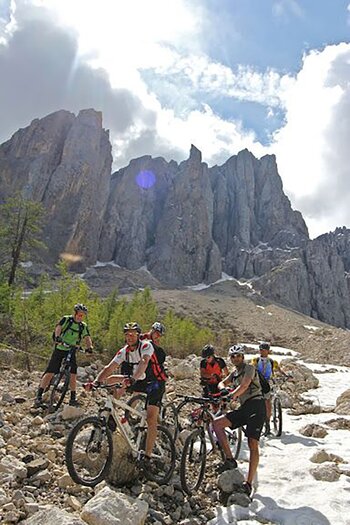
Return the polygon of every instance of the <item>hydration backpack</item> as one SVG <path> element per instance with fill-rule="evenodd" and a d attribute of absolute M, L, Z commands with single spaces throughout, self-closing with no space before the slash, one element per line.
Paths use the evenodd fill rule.
<path fill-rule="evenodd" d="M 256 370 L 259 378 L 260 384 L 262 391 L 263 394 L 266 394 L 270 392 L 272 390 L 268 381 L 260 371 Z"/>
<path fill-rule="evenodd" d="M 62 328 L 62 330 L 60 336 L 61 337 L 70 329 L 72 325 L 75 321 L 73 316 L 69 316 L 67 320 L 63 323 Z M 84 328 L 84 327 L 83 323 L 77 323 L 79 326 L 79 342 L 80 342 Z M 55 342 L 55 337 L 56 339 L 55 332 L 56 331 L 53 331 L 52 336 L 53 341 Z"/>

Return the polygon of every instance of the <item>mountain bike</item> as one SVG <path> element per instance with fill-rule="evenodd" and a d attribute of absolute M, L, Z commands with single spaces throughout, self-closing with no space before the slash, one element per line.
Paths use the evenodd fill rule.
<path fill-rule="evenodd" d="M 66 444 L 65 455 L 67 468 L 72 480 L 79 484 L 92 487 L 99 483 L 108 476 L 113 456 L 114 447 L 113 432 L 118 431 L 127 443 L 129 450 L 128 459 L 141 468 L 141 463 L 144 453 L 147 433 L 146 412 L 132 407 L 123 401 L 113 398 L 112 391 L 116 388 L 121 388 L 120 384 L 95 386 L 94 389 L 106 389 L 107 393 L 106 400 L 95 416 L 90 416 L 81 420 L 73 427 L 68 436 Z M 167 484 L 171 478 L 175 467 L 175 446 L 169 430 L 162 425 L 158 425 L 156 442 L 153 449 L 149 467 L 143 471 L 146 478 L 159 484 Z M 124 414 L 127 410 L 135 416 L 136 425 L 130 425 Z M 116 409 L 120 409 L 119 414 Z"/>
<path fill-rule="evenodd" d="M 166 400 L 166 392 L 161 404 L 159 415 L 159 422 L 169 430 L 171 434 L 175 443 L 177 437 L 178 429 L 177 411 L 176 408 L 175 403 Z M 132 407 L 138 409 L 142 408 L 146 408 L 147 398 L 146 394 L 139 393 L 132 396 L 129 400 L 127 404 Z M 131 425 L 137 424 L 137 418 L 132 414 L 130 410 L 125 411 L 125 416 L 128 420 Z"/>
<path fill-rule="evenodd" d="M 274 436 L 279 438 L 282 434 L 282 428 L 283 424 L 282 411 L 282 406 L 280 394 L 280 390 L 282 385 L 292 377 L 291 375 L 285 375 L 280 377 L 275 377 L 271 382 L 271 394 L 272 414 L 270 425 L 270 433 Z M 267 425 L 265 422 L 265 434 L 267 434 Z"/>
<path fill-rule="evenodd" d="M 48 405 L 48 409 L 50 413 L 56 412 L 63 402 L 63 401 L 68 390 L 70 384 L 71 368 L 71 364 L 72 358 L 75 352 L 78 351 L 85 353 L 85 351 L 79 346 L 71 345 L 67 345 L 64 343 L 60 343 L 68 347 L 67 354 L 62 361 L 59 372 L 53 376 L 53 377 L 48 388 L 49 390 L 51 386 L 51 391 L 49 396 Z"/>
<path fill-rule="evenodd" d="M 211 410 L 214 405 L 222 403 L 223 398 L 205 398 L 184 396 L 184 402 L 197 404 L 200 406 L 191 412 L 190 418 L 195 429 L 190 432 L 185 441 L 181 457 L 180 468 L 180 473 L 181 485 L 184 491 L 189 495 L 191 495 L 198 490 L 204 478 L 207 456 L 217 451 L 221 454 L 221 459 L 225 461 L 225 455 L 217 439 L 212 427 L 212 422 L 214 418 L 221 414 L 221 411 L 213 412 Z M 240 451 L 242 436 L 242 430 L 226 428 L 225 430 L 232 453 L 233 457 L 237 459 Z"/>

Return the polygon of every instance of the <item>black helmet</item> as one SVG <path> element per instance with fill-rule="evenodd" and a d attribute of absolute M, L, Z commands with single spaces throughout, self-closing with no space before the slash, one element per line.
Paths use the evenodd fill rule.
<path fill-rule="evenodd" d="M 152 326 L 152 330 L 159 332 L 162 335 L 164 335 L 166 330 L 164 325 L 163 324 L 159 322 L 154 322 Z"/>
<path fill-rule="evenodd" d="M 244 356 L 245 347 L 242 345 L 234 345 L 230 347 L 228 352 L 228 356 L 231 357 L 234 355 L 242 355 Z"/>
<path fill-rule="evenodd" d="M 78 303 L 74 305 L 74 311 L 77 312 L 82 312 L 86 314 L 87 314 L 88 310 L 86 306 L 85 305 L 81 303 Z"/>
<path fill-rule="evenodd" d="M 214 347 L 212 345 L 208 344 L 206 344 L 203 348 L 201 353 L 202 357 L 202 358 L 206 358 L 210 356 L 214 355 L 215 351 Z"/>
<path fill-rule="evenodd" d="M 137 331 L 140 335 L 141 331 L 141 328 L 138 323 L 134 322 L 129 322 L 125 324 L 123 329 L 124 333 L 128 331 L 133 331 L 131 330 Z"/>
<path fill-rule="evenodd" d="M 259 345 L 259 350 L 270 350 L 270 343 L 266 342 L 261 342 Z"/>

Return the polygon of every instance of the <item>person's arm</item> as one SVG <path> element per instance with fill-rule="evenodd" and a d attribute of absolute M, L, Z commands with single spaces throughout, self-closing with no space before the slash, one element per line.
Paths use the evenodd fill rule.
<path fill-rule="evenodd" d="M 86 346 L 87 350 L 89 350 L 93 348 L 93 345 L 92 340 L 90 336 L 91 335 L 86 335 L 84 338 L 84 343 Z"/>
<path fill-rule="evenodd" d="M 222 381 L 217 384 L 219 390 L 225 389 L 231 382 L 232 384 L 231 372 L 229 375 L 225 377 Z"/>
<path fill-rule="evenodd" d="M 132 377 L 137 381 L 138 380 L 143 376 L 146 370 L 151 357 L 150 355 L 145 355 L 143 356 L 142 356 L 141 360 L 138 365 Z"/>
<path fill-rule="evenodd" d="M 109 377 L 112 373 L 113 371 L 119 367 L 119 363 L 117 363 L 113 358 L 112 361 L 102 369 L 102 370 L 97 376 L 94 381 L 94 383 L 103 383 L 105 379 Z"/>
<path fill-rule="evenodd" d="M 55 330 L 55 338 L 60 337 L 60 336 L 62 332 L 62 326 L 60 323 L 56 325 Z"/>

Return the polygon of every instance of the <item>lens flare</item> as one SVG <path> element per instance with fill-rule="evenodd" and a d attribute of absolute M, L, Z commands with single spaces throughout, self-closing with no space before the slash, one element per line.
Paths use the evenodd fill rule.
<path fill-rule="evenodd" d="M 154 173 L 152 171 L 142 170 L 137 175 L 135 179 L 138 186 L 144 189 L 148 189 L 152 187 L 155 183 L 156 181 L 156 177 Z"/>

